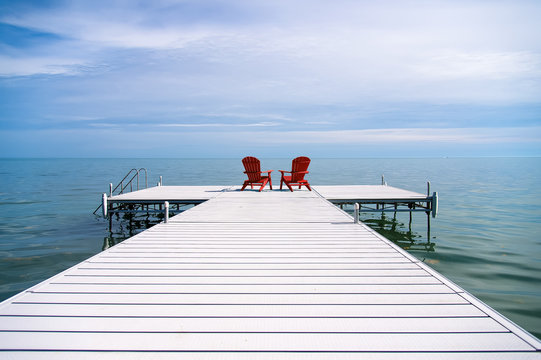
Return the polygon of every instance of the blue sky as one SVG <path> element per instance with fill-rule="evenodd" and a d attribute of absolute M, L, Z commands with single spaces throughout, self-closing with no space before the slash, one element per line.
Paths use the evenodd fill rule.
<path fill-rule="evenodd" d="M 326 157 L 513 156 L 541 156 L 541 1 L 386 0 L 382 1 L 344 0 L 263 0 L 46 1 L 0 1 L 0 157 L 241 157 L 249 154 L 264 157 L 290 157 L 300 155 Z"/>

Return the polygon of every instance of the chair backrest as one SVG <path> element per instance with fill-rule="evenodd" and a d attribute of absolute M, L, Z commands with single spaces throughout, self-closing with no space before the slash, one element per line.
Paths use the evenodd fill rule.
<path fill-rule="evenodd" d="M 255 182 L 261 180 L 261 173 L 260 160 L 254 157 L 249 156 L 242 159 L 242 162 L 245 168 L 245 171 L 247 175 L 249 180 Z"/>
<path fill-rule="evenodd" d="M 297 173 L 307 171 L 308 168 L 311 160 L 307 157 L 298 157 L 292 160 L 292 182 L 297 182 L 303 180 L 305 175 L 304 173 Z"/>

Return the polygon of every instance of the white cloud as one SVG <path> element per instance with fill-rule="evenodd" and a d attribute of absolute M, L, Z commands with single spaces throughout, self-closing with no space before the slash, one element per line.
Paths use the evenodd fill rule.
<path fill-rule="evenodd" d="M 154 49 L 180 48 L 188 43 L 214 36 L 220 31 L 195 28 L 173 22 L 161 23 L 159 18 L 154 18 L 157 14 L 134 3 L 126 2 L 111 1 L 106 4 L 78 2 L 66 2 L 63 7 L 36 10 L 17 15 L 5 15 L 0 18 L 1 21 L 9 24 L 57 35 L 64 38 L 87 43 L 87 47 L 149 48 Z"/>
<path fill-rule="evenodd" d="M 202 127 L 210 127 L 214 128 L 229 127 L 271 127 L 276 126 L 281 124 L 272 122 L 258 122 L 254 123 L 176 123 L 154 124 L 147 124 L 151 126 L 166 127 L 180 127 L 178 128 L 187 127 L 193 128 Z M 139 127 L 142 124 L 138 124 Z"/>
<path fill-rule="evenodd" d="M 520 128 L 404 128 L 382 129 L 352 130 L 310 131 L 261 132 L 240 133 L 236 135 L 253 143 L 276 144 L 358 144 L 382 146 L 393 144 L 445 143 L 460 144 L 491 144 L 515 142 L 528 142 L 541 143 L 541 127 L 528 127 Z"/>
<path fill-rule="evenodd" d="M 534 78 L 541 77 L 541 54 L 535 54 L 528 52 L 483 53 L 479 52 L 470 52 L 472 53 L 446 51 L 426 59 L 426 61 L 417 68 L 418 73 L 432 79 L 436 78 L 445 79 L 470 79 L 474 78 L 483 79 L 503 79 L 515 77 L 530 77 Z"/>
<path fill-rule="evenodd" d="M 0 129 L 0 137 L 6 141 L 0 142 L 0 150 L 6 156 L 76 156 L 108 156 L 145 157 L 160 156 L 183 157 L 238 157 L 245 156 L 247 152 L 268 157 L 284 156 L 289 157 L 293 153 L 311 154 L 323 157 L 362 156 L 389 157 L 426 156 L 471 156 L 471 149 L 477 149 L 485 156 L 495 154 L 503 157 L 511 154 L 539 156 L 541 145 L 541 127 L 507 128 L 466 128 L 436 129 L 432 128 L 414 129 L 381 129 L 325 132 L 321 131 L 219 131 L 186 131 L 153 127 L 140 132 L 136 127 L 118 128 L 114 126 L 110 128 L 78 129 L 66 130 L 58 129 L 21 131 Z M 131 139 L 127 142 L 118 139 Z"/>
<path fill-rule="evenodd" d="M 185 127 L 190 127 L 198 124 L 177 124 L 181 126 L 165 124 L 163 126 L 155 127 L 139 134 L 133 133 L 133 128 L 123 128 L 131 137 L 147 137 L 151 139 L 166 139 L 172 137 L 184 141 L 248 146 L 299 145 L 313 146 L 334 144 L 347 145 L 382 146 L 416 146 L 436 144 L 467 145 L 467 144 L 491 146 L 518 142 L 527 143 L 541 144 L 541 127 L 481 128 L 398 128 L 355 130 L 308 131 L 248 130 L 231 132 L 213 131 L 181 131 Z M 199 124 L 203 127 L 240 126 L 233 124 Z M 179 127 L 178 131 L 173 129 L 169 132 L 161 132 L 161 127 Z M 251 125 L 259 128 L 258 124 Z"/>
<path fill-rule="evenodd" d="M 223 118 L 248 119 L 264 119 L 276 121 L 284 121 L 288 122 L 295 121 L 293 118 L 279 114 L 269 114 L 257 112 L 250 113 L 244 112 L 246 113 L 234 112 L 229 112 L 225 111 L 213 113 L 202 113 L 201 116 L 210 118 L 214 117 Z M 276 122 L 272 122 L 273 124 Z"/>
<path fill-rule="evenodd" d="M 309 125 L 332 125 L 333 123 L 334 122 L 326 121 L 305 121 L 304 124 Z"/>
<path fill-rule="evenodd" d="M 43 57 L 27 57 L 19 58 L 0 55 L 0 76 L 24 76 L 40 74 L 50 75 L 69 74 L 73 74 L 77 72 L 76 67 L 83 64 L 85 62 L 78 59 L 51 56 Z"/>
<path fill-rule="evenodd" d="M 38 82 L 29 79 L 18 91 L 33 90 L 34 125 L 38 122 L 48 125 L 52 119 L 82 127 L 85 121 L 94 127 L 129 127 L 134 133 L 139 126 L 155 126 L 157 139 L 166 132 L 210 135 L 216 129 L 215 142 L 227 138 L 236 143 L 265 144 L 345 144 L 409 142 L 484 143 L 541 138 L 539 129 L 486 129 L 488 116 L 471 125 L 473 129 L 452 128 L 452 115 L 430 116 L 426 114 L 440 105 L 470 105 L 474 108 L 529 105 L 523 124 L 531 124 L 541 101 L 541 34 L 538 23 L 541 2 L 504 0 L 496 2 L 391 0 L 383 2 L 356 0 L 325 1 L 321 0 L 271 1 L 246 0 L 172 1 L 134 2 L 133 1 L 69 1 L 58 7 L 39 8 L 34 11 L 0 15 L 0 21 L 58 35 L 48 37 L 37 47 L 23 46 L 0 56 L 0 75 L 4 77 L 39 74 L 64 75 Z M 517 118 L 508 111 L 498 124 L 513 126 Z M 382 127 L 391 123 L 392 129 L 357 130 L 364 127 Z M 332 131 L 290 131 L 317 128 Z M 26 113 L 22 105 L 16 111 L 24 117 Z M 59 114 L 40 119 L 36 114 Z M 455 126 L 470 125 L 463 118 Z M 462 115 L 467 111 L 465 107 L 456 112 Z M 225 136 L 220 130 L 233 129 Z"/>

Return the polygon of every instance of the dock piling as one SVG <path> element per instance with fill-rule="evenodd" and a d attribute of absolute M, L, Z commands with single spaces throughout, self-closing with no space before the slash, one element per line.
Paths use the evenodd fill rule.
<path fill-rule="evenodd" d="M 108 210 L 107 205 L 107 194 L 105 193 L 103 193 L 102 200 L 102 213 L 104 218 L 107 218 L 107 214 Z"/>
<path fill-rule="evenodd" d="M 166 201 L 164 203 L 164 222 L 167 223 L 168 223 L 169 217 L 169 203 L 170 202 Z"/>
<path fill-rule="evenodd" d="M 358 224 L 359 222 L 359 210 L 360 208 L 359 203 L 355 203 L 354 206 L 354 223 Z"/>
<path fill-rule="evenodd" d="M 432 212 L 432 216 L 434 219 L 437 215 L 438 209 L 438 196 L 437 192 L 434 192 L 432 196 L 431 206 Z"/>

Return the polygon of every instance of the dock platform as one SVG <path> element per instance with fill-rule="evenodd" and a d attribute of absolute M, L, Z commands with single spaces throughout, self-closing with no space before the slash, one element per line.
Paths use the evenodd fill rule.
<path fill-rule="evenodd" d="M 437 192 L 423 194 L 386 185 L 314 185 L 311 189 L 332 203 L 341 206 L 359 204 L 362 212 L 383 212 L 387 211 L 398 212 L 424 212 L 433 217 L 437 216 L 438 202 Z M 130 213 L 145 212 L 162 212 L 165 200 L 172 205 L 177 205 L 177 210 L 180 205 L 196 205 L 213 198 L 223 192 L 238 191 L 241 187 L 225 186 L 159 186 L 107 197 L 107 203 L 101 206 L 108 209 L 108 214 L 132 212 Z"/>
<path fill-rule="evenodd" d="M 541 359 L 541 342 L 438 273 L 362 223 L 356 225 L 351 216 L 314 191 L 240 191 L 230 188 L 225 190 L 203 192 L 208 200 L 105 251 L 7 300 L 0 304 L 0 357 L 8 359 L 263 359 L 342 360 L 367 359 Z M 193 197 L 202 200 L 199 193 Z"/>

